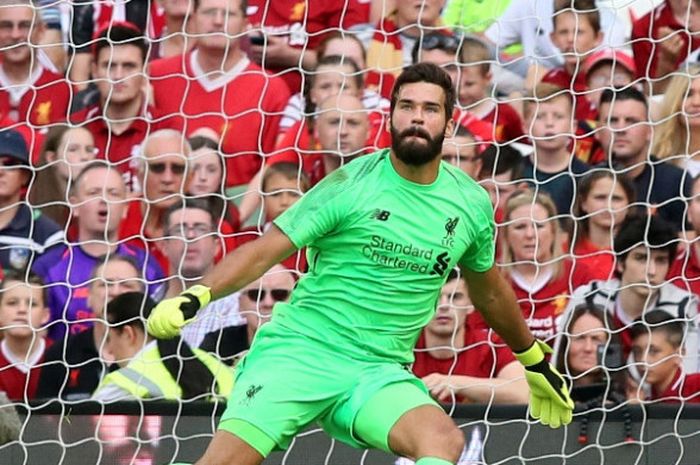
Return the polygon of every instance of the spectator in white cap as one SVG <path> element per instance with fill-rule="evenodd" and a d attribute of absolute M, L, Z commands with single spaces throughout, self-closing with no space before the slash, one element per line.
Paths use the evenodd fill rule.
<path fill-rule="evenodd" d="M 27 145 L 21 134 L 14 130 L 1 130 L 0 135 L 0 265 L 4 270 L 12 269 L 20 271 L 27 269 L 36 258 L 50 247 L 62 241 L 65 236 L 56 223 L 31 209 L 27 204 L 21 202 L 27 187 L 29 187 L 32 176 Z"/>

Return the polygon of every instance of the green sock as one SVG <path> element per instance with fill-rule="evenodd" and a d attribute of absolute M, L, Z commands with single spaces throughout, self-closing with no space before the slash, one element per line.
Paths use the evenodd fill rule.
<path fill-rule="evenodd" d="M 454 465 L 453 463 L 444 459 L 442 459 L 434 457 L 422 457 L 415 462 L 416 465 Z"/>

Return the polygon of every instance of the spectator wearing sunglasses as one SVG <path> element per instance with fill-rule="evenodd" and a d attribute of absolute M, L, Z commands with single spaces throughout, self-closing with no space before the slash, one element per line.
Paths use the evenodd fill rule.
<path fill-rule="evenodd" d="M 192 286 L 200 283 L 201 277 L 214 267 L 216 255 L 222 246 L 217 232 L 218 218 L 218 209 L 214 198 L 201 197 L 193 198 L 188 197 L 181 203 L 177 203 L 168 208 L 164 214 L 164 225 L 165 237 L 160 246 L 169 261 L 168 297 L 176 296 Z M 198 347 L 202 342 L 206 334 L 225 327 L 245 324 L 238 311 L 238 294 L 234 293 L 220 300 L 212 302 L 198 314 L 197 320 L 183 329 L 182 337 L 191 347 Z"/>
<path fill-rule="evenodd" d="M 138 182 L 143 188 L 143 196 L 130 203 L 125 220 L 121 225 L 119 237 L 126 240 L 130 243 L 147 251 L 157 259 L 163 270 L 169 269 L 168 258 L 156 244 L 165 236 L 164 215 L 168 208 L 182 201 L 187 183 L 186 175 L 187 165 L 191 150 L 189 143 L 180 132 L 172 129 L 163 129 L 150 134 L 142 143 L 138 171 Z"/>
<path fill-rule="evenodd" d="M 223 360 L 231 360 L 232 357 L 249 348 L 259 327 L 271 320 L 274 304 L 287 301 L 296 282 L 294 273 L 280 264 L 272 266 L 263 277 L 251 283 L 238 293 L 232 295 L 238 296 L 239 302 L 239 311 L 244 319 L 244 324 L 224 328 L 208 333 L 200 346 L 201 349 L 217 353 Z"/>
<path fill-rule="evenodd" d="M 29 162 L 29 152 L 25 140 L 19 132 L 7 129 L 0 132 L 0 266 L 6 270 L 11 269 L 22 271 L 29 267 L 34 260 L 52 246 L 61 242 L 64 237 L 63 233 L 55 222 L 21 202 L 25 188 L 29 185 L 32 175 Z"/>

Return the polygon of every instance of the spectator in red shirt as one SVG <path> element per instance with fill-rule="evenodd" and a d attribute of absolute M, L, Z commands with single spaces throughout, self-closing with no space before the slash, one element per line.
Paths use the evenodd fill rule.
<path fill-rule="evenodd" d="M 36 397 L 41 366 L 47 345 L 44 333 L 42 329 L 49 319 L 49 312 L 46 305 L 44 284 L 38 276 L 9 272 L 5 276 L 0 287 L 0 331 L 2 338 L 0 345 L 0 391 L 4 391 L 10 400 L 29 401 Z"/>
<path fill-rule="evenodd" d="M 643 400 L 673 403 L 700 403 L 700 373 L 683 371 L 684 343 L 686 336 L 686 328 L 683 320 L 675 317 L 662 310 L 653 310 L 636 320 L 630 331 L 632 340 L 632 352 L 634 359 L 641 374 L 641 381 L 651 387 L 651 394 L 649 398 Z"/>
<path fill-rule="evenodd" d="M 603 33 L 600 27 L 600 16 L 594 0 L 574 0 L 570 3 L 563 2 L 555 8 L 551 38 L 552 42 L 560 51 L 565 59 L 563 68 L 553 69 L 543 76 L 541 81 L 553 84 L 571 91 L 576 96 L 574 115 L 579 122 L 595 118 L 595 108 L 589 101 L 584 93 L 587 89 L 583 63 L 588 55 L 594 51 L 603 41 Z"/>
<path fill-rule="evenodd" d="M 588 270 L 581 266 L 574 270 L 572 261 L 564 257 L 563 244 L 563 235 L 559 225 L 556 209 L 549 195 L 529 190 L 512 193 L 506 204 L 503 221 L 499 234 L 500 248 L 500 262 L 515 292 L 528 325 L 537 338 L 552 343 L 560 326 L 559 322 L 567 305 L 570 296 L 574 289 L 590 280 Z M 473 312 L 473 319 L 476 327 L 487 327 L 482 318 Z"/>
<path fill-rule="evenodd" d="M 653 139 L 651 151 L 657 157 L 686 170 L 693 177 L 700 175 L 700 64 L 695 63 L 685 68 L 683 73 L 677 74 L 670 78 L 670 83 L 664 94 L 656 124 L 654 125 Z"/>
<path fill-rule="evenodd" d="M 632 24 L 631 43 L 636 65 L 637 77 L 648 80 L 655 93 L 662 94 L 668 86 L 668 80 L 662 78 L 677 70 L 682 63 L 687 59 L 689 54 L 700 46 L 700 38 L 697 33 L 700 32 L 700 6 L 698 0 L 664 0 L 655 8 Z"/>
<path fill-rule="evenodd" d="M 52 126 L 45 138 L 34 179 L 30 185 L 29 194 L 29 200 L 33 207 L 37 208 L 47 217 L 55 221 L 67 234 L 69 240 L 75 240 L 75 232 L 67 229 L 70 216 L 70 207 L 67 202 L 70 185 L 76 178 L 86 164 L 95 159 L 97 152 L 91 132 L 84 127 L 71 127 L 63 124 Z"/>
<path fill-rule="evenodd" d="M 491 65 L 492 56 L 486 44 L 477 38 L 469 37 L 463 37 L 459 55 L 460 73 L 458 85 L 459 104 L 480 119 L 492 125 L 494 132 L 490 138 L 499 142 L 517 141 L 524 136 L 522 120 L 516 110 L 508 102 L 501 102 L 489 97 L 489 90 L 492 78 Z"/>
<path fill-rule="evenodd" d="M 144 140 L 138 168 L 138 179 L 143 188 L 143 197 L 132 201 L 129 205 L 125 220 L 121 223 L 119 238 L 147 251 L 155 257 L 164 271 L 170 268 L 167 258 L 156 245 L 164 236 L 164 214 L 169 207 L 181 201 L 187 183 L 186 179 L 187 161 L 191 151 L 189 144 L 180 132 L 170 129 L 164 129 L 152 133 Z"/>
<path fill-rule="evenodd" d="M 106 28 L 99 34 L 93 48 L 92 74 L 96 81 L 97 90 L 86 107 L 70 116 L 71 123 L 84 125 L 94 136 L 99 158 L 105 159 L 115 164 L 123 174 L 130 191 L 139 193 L 141 189 L 136 176 L 138 168 L 137 158 L 139 147 L 148 133 L 166 127 L 175 127 L 176 121 L 156 120 L 153 108 L 149 106 L 144 91 L 147 82 L 144 75 L 148 46 L 141 34 L 133 25 L 122 23 Z"/>
<path fill-rule="evenodd" d="M 528 389 L 525 384 L 523 368 L 516 361 L 511 351 L 504 343 L 494 341 L 490 338 L 487 330 L 469 328 L 466 323 L 467 314 L 474 310 L 466 286 L 457 271 L 453 269 L 443 287 L 435 316 L 422 332 L 415 350 L 415 360 L 412 370 L 426 385 L 435 399 L 441 402 L 497 403 L 518 404 L 527 403 Z"/>
<path fill-rule="evenodd" d="M 594 279 L 607 280 L 613 278 L 615 268 L 614 237 L 629 214 L 631 209 L 630 205 L 635 201 L 636 196 L 633 184 L 624 174 L 617 175 L 610 171 L 604 170 L 594 170 L 581 179 L 577 187 L 577 195 L 574 211 L 576 224 L 572 232 L 571 242 L 576 265 L 584 264 Z"/>
<path fill-rule="evenodd" d="M 179 117 L 188 138 L 199 128 L 208 127 L 219 133 L 220 148 L 226 159 L 226 187 L 246 185 L 260 168 L 262 156 L 273 151 L 278 132 L 280 116 L 291 94 L 281 78 L 268 75 L 241 50 L 240 41 L 248 26 L 245 0 L 197 0 L 191 17 L 197 34 L 197 48 L 185 54 L 154 61 L 149 67 L 155 107 L 165 116 Z"/>
<path fill-rule="evenodd" d="M 679 252 L 673 261 L 667 277 L 677 286 L 693 293 L 700 298 L 700 182 L 700 177 L 694 177 L 692 184 L 691 195 L 688 200 L 687 220 L 692 227 L 692 231 L 684 231 L 682 236 L 687 242 L 686 247 L 679 247 Z"/>
<path fill-rule="evenodd" d="M 35 44 L 39 42 L 45 30 L 45 26 L 33 3 L 29 0 L 17 0 L 0 8 L 0 114 L 6 115 L 15 122 L 23 122 L 36 126 L 43 126 L 67 119 L 72 90 L 64 77 L 44 67 L 40 62 Z"/>
<path fill-rule="evenodd" d="M 368 23 L 369 19 L 368 2 L 361 0 L 276 0 L 272 2 L 264 0 L 248 0 L 249 21 L 252 28 L 261 32 L 251 36 L 250 56 L 252 60 L 262 66 L 265 70 L 282 76 L 292 94 L 302 90 L 300 68 L 310 69 L 315 63 L 316 59 L 315 50 L 323 36 L 322 32 L 334 29 L 347 30 L 356 25 Z"/>

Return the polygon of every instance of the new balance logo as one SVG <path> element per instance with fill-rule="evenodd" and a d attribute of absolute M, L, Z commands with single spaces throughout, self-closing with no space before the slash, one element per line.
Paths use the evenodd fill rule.
<path fill-rule="evenodd" d="M 390 215 L 389 211 L 379 209 L 375 209 L 370 216 L 370 218 L 375 219 L 382 221 L 387 221 Z"/>
<path fill-rule="evenodd" d="M 443 252 L 437 256 L 436 261 L 432 268 L 431 275 L 436 275 L 443 276 L 446 270 L 449 265 L 450 258 L 447 252 Z"/>

